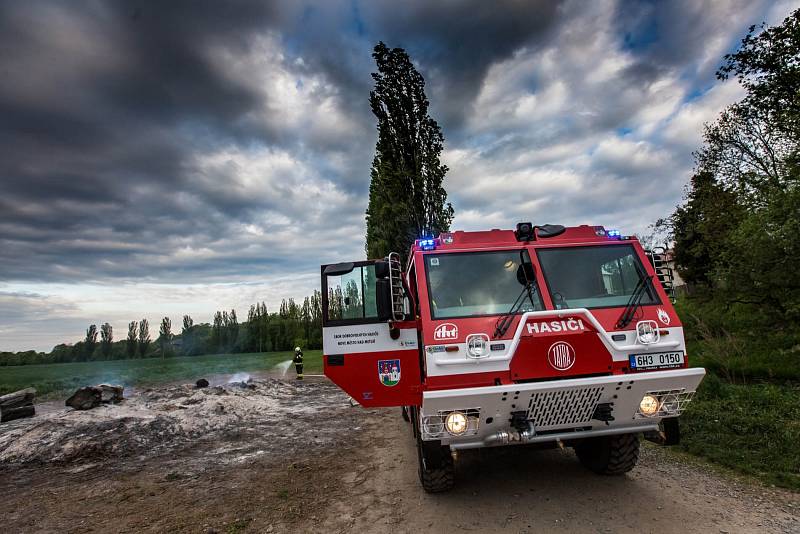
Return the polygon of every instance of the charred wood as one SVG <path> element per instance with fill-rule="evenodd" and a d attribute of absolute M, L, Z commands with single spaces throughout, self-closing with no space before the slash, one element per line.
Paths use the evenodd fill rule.
<path fill-rule="evenodd" d="M 34 416 L 35 414 L 35 407 L 31 404 L 12 408 L 0 408 L 0 422 L 6 422 L 18 419 Z"/>
<path fill-rule="evenodd" d="M 0 396 L 0 409 L 7 408 L 13 408 L 32 404 L 35 398 L 36 390 L 32 388 L 28 388 L 19 391 Z"/>
<path fill-rule="evenodd" d="M 88 386 L 79 389 L 65 401 L 65 405 L 72 407 L 77 410 L 86 410 L 94 408 L 102 404 L 113 403 L 117 403 L 123 400 L 123 387 L 105 384 L 101 384 L 97 386 Z"/>

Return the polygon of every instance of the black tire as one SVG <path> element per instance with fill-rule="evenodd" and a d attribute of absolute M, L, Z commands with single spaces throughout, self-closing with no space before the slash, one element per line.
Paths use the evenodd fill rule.
<path fill-rule="evenodd" d="M 418 441 L 419 474 L 419 478 L 424 490 L 429 493 L 439 493 L 451 490 L 455 484 L 455 468 L 453 459 L 448 447 L 443 451 L 436 467 L 432 468 L 424 463 L 422 449 Z"/>
<path fill-rule="evenodd" d="M 418 431 L 419 427 L 419 417 L 418 408 L 414 406 L 407 407 L 407 412 L 410 418 L 412 433 L 415 440 L 419 439 Z"/>
<path fill-rule="evenodd" d="M 606 475 L 621 475 L 628 472 L 634 468 L 638 459 L 640 442 L 638 434 L 622 434 L 618 435 L 605 436 L 583 440 L 575 446 L 575 452 L 583 465 L 596 473 Z"/>
<path fill-rule="evenodd" d="M 405 422 L 410 422 L 410 418 L 408 412 L 408 408 L 405 406 L 401 406 L 401 411 L 402 417 Z"/>

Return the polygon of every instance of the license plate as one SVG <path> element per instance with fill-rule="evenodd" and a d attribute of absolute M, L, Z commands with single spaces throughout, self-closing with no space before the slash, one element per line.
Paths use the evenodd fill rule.
<path fill-rule="evenodd" d="M 659 369 L 680 368 L 684 366 L 685 359 L 683 351 L 643 354 L 635 354 L 629 356 L 629 366 L 632 371 L 648 370 L 653 369 Z"/>

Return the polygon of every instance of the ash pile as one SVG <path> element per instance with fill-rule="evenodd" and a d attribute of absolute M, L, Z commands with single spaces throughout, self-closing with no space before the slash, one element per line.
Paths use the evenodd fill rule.
<path fill-rule="evenodd" d="M 127 399 L 111 401 L 114 392 L 105 390 L 109 402 L 103 402 L 103 390 L 78 391 L 70 400 L 77 409 L 68 408 L 42 414 L 34 418 L 22 419 L 0 426 L 0 465 L 24 464 L 96 462 L 102 459 L 135 457 L 137 461 L 182 449 L 193 449 L 192 455 L 213 458 L 214 462 L 232 461 L 249 455 L 285 452 L 301 446 L 306 448 L 325 447 L 345 438 L 341 435 L 355 425 L 356 412 L 350 408 L 347 396 L 329 382 L 298 383 L 268 378 L 204 387 L 203 383 L 167 386 L 145 390 Z"/>

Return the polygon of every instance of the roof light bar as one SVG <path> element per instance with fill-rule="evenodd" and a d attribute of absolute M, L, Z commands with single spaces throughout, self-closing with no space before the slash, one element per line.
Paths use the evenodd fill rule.
<path fill-rule="evenodd" d="M 615 239 L 622 239 L 622 236 L 620 231 L 615 229 L 610 229 L 606 231 L 606 235 L 608 238 Z"/>
<path fill-rule="evenodd" d="M 417 247 L 424 251 L 434 250 L 436 247 L 436 240 L 432 238 L 424 238 L 422 239 L 417 239 L 416 242 Z"/>

